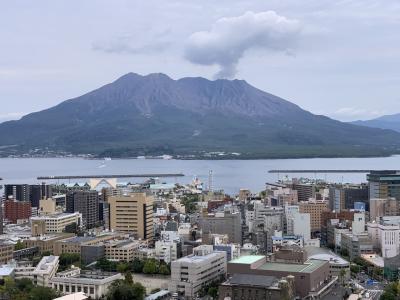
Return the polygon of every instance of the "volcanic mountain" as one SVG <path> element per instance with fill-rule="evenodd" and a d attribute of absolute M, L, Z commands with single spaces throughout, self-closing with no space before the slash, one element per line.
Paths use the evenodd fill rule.
<path fill-rule="evenodd" d="M 129 72 L 115 81 L 74 99 L 67 100 L 51 108 L 26 115 L 19 120 L 0 123 L 0 149 L 5 153 L 21 153 L 37 149 L 42 149 L 75 153 L 90 153 L 100 156 L 123 157 L 169 154 L 187 157 L 205 157 L 211 152 L 224 152 L 226 157 L 255 158 L 362 156 L 388 155 L 399 152 L 400 142 L 400 133 L 389 130 L 371 128 L 344 123 L 319 115 L 315 115 L 286 100 L 260 90 L 241 80 L 218 80 L 212 81 L 197 77 L 174 80 L 163 74 L 151 74 L 143 76 Z"/>

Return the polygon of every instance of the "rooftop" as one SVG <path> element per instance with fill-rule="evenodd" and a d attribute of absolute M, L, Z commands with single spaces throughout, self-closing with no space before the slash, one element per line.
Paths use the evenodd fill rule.
<path fill-rule="evenodd" d="M 308 259 L 304 264 L 284 263 L 272 262 L 268 262 L 259 267 L 258 269 L 263 270 L 277 271 L 277 270 L 286 272 L 305 273 L 311 273 L 313 272 L 325 264 L 326 264 L 326 261 L 316 260 L 312 259 Z"/>
<path fill-rule="evenodd" d="M 258 255 L 249 255 L 247 256 L 242 256 L 236 259 L 230 261 L 229 263 L 242 264 L 252 264 L 256 262 L 261 259 L 264 259 L 265 257 L 266 256 Z"/>
<path fill-rule="evenodd" d="M 278 281 L 277 277 L 271 276 L 258 275 L 240 274 L 235 274 L 224 284 L 239 285 L 244 285 L 260 287 L 270 287 L 275 285 Z"/>

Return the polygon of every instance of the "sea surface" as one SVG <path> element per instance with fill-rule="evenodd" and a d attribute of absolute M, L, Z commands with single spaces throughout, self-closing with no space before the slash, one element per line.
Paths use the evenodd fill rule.
<path fill-rule="evenodd" d="M 301 174 L 271 174 L 267 172 L 272 169 L 400 169 L 400 155 L 381 158 L 332 158 L 253 160 L 178 160 L 148 159 L 117 159 L 108 161 L 102 160 L 89 160 L 78 158 L 0 158 L 0 177 L 4 179 L 0 184 L 15 183 L 39 183 L 37 176 L 64 175 L 136 174 L 159 173 L 183 173 L 185 177 L 169 178 L 161 179 L 162 182 L 175 183 L 189 183 L 196 175 L 207 187 L 209 170 L 213 171 L 213 189 L 222 189 L 227 193 L 232 195 L 238 193 L 240 188 L 247 188 L 254 192 L 258 192 L 264 189 L 266 182 L 274 182 L 280 179 L 298 177 L 307 177 L 313 179 L 322 179 L 332 182 L 339 182 L 344 183 L 349 182 L 358 183 L 366 181 L 366 174 L 325 174 L 321 173 Z M 141 182 L 145 179 L 135 178 L 122 178 L 120 182 Z M 85 181 L 81 180 L 68 180 L 62 181 L 72 183 Z M 58 181 L 48 179 L 47 183 L 53 183 Z"/>

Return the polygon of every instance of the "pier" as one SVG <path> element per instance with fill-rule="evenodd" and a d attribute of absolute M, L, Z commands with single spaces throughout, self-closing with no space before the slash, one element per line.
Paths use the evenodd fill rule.
<path fill-rule="evenodd" d="M 369 170 L 353 169 L 355 170 L 349 169 L 344 169 L 340 170 L 330 169 L 325 170 L 321 169 L 314 169 L 316 170 L 310 169 L 305 170 L 307 169 L 288 170 L 282 169 L 283 170 L 273 169 L 274 170 L 269 170 L 268 173 L 370 173 L 376 171 L 381 171 L 379 170 Z M 391 172 L 395 173 L 396 172 L 400 172 L 400 170 L 383 170 L 386 172 Z"/>
<path fill-rule="evenodd" d="M 154 173 L 156 174 L 126 174 L 108 175 L 110 174 L 102 175 L 69 175 L 47 176 L 40 176 L 36 178 L 39 180 L 59 180 L 80 179 L 99 178 L 97 179 L 116 178 L 157 178 L 178 177 L 182 177 L 185 175 L 181 173 L 158 173 L 160 174 Z"/>

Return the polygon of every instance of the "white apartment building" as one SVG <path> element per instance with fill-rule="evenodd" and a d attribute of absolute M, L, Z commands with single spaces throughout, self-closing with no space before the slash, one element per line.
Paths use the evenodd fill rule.
<path fill-rule="evenodd" d="M 303 237 L 304 241 L 307 241 L 311 240 L 311 231 L 310 214 L 306 213 L 294 213 L 292 218 L 293 222 L 293 232 L 295 235 L 299 235 Z"/>
<path fill-rule="evenodd" d="M 104 296 L 105 296 L 111 284 L 115 281 L 124 278 L 120 273 L 101 272 L 91 271 L 82 271 L 78 268 L 75 269 L 78 271 L 72 272 L 68 271 L 58 273 L 51 279 L 49 283 L 49 287 L 59 291 L 63 294 L 73 294 L 78 292 L 82 292 L 86 295 L 93 299 L 99 299 Z"/>
<path fill-rule="evenodd" d="M 400 225 L 398 224 L 385 223 L 385 222 L 378 223 L 374 222 L 367 223 L 368 234 L 373 243 L 373 244 L 376 249 L 380 249 L 382 258 L 389 258 L 397 256 L 400 252 Z"/>
<path fill-rule="evenodd" d="M 201 288 L 206 285 L 225 276 L 227 269 L 227 258 L 225 251 L 213 251 L 213 246 L 209 245 L 202 245 L 193 249 L 193 254 L 179 259 L 171 263 L 171 281 L 169 287 L 169 291 L 172 293 L 177 293 L 189 299 L 194 299 Z"/>
<path fill-rule="evenodd" d="M 178 242 L 174 241 L 156 241 L 155 244 L 155 255 L 156 259 L 161 261 L 161 260 L 168 264 L 172 261 L 176 260 L 178 257 Z"/>
<path fill-rule="evenodd" d="M 352 223 L 352 233 L 355 234 L 360 234 L 364 232 L 365 232 L 365 224 L 366 226 L 365 217 L 365 212 L 357 212 L 359 213 L 354 213 L 354 215 Z"/>

